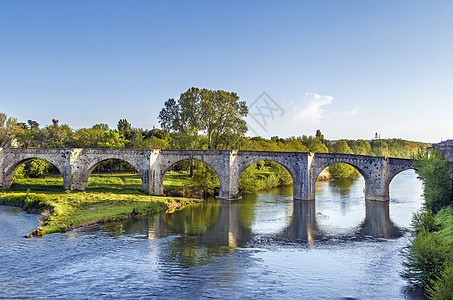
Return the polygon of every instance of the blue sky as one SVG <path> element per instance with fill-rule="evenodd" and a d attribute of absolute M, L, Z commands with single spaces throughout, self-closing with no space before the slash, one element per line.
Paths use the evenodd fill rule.
<path fill-rule="evenodd" d="M 167 98 L 175 98 L 192 86 L 237 92 L 251 107 L 250 114 L 263 113 L 269 105 L 280 110 L 268 111 L 264 125 L 262 116 L 248 118 L 251 136 L 256 134 L 266 137 L 312 135 L 320 128 L 327 139 L 371 139 L 377 131 L 382 137 L 434 142 L 453 137 L 453 1 L 447 1 L 280 1 L 103 1 L 44 1 L 0 1 L 0 111 L 24 121 L 31 119 L 45 125 L 56 119 L 74 128 L 89 127 L 97 123 L 105 123 L 114 128 L 119 119 L 125 118 L 135 127 L 147 128 L 158 127 L 157 116 Z M 255 101 L 264 92 L 274 100 L 267 106 L 262 97 Z"/>

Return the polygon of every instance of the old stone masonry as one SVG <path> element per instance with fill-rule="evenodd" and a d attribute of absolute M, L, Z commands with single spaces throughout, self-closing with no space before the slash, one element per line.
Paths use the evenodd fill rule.
<path fill-rule="evenodd" d="M 343 154 L 288 152 L 250 151 L 224 150 L 173 150 L 131 149 L 53 149 L 31 148 L 0 148 L 0 188 L 5 189 L 11 187 L 13 175 L 20 165 L 33 158 L 41 158 L 53 164 L 60 172 L 63 178 L 64 189 L 83 190 L 87 188 L 89 176 L 98 164 L 107 159 L 118 159 L 130 163 L 138 172 L 142 180 L 142 187 L 145 192 L 151 194 L 163 194 L 163 180 L 166 173 L 174 163 L 187 159 L 194 159 L 202 161 L 209 165 L 216 172 L 220 182 L 219 199 L 235 199 L 239 193 L 238 184 L 241 174 L 251 165 L 259 161 L 266 160 L 278 162 L 288 170 L 293 180 L 293 196 L 295 200 L 315 200 L 315 183 L 318 176 L 323 169 L 335 163 L 344 163 L 354 166 L 365 179 L 365 199 L 370 200 L 385 201 L 389 200 L 389 185 L 394 176 L 405 170 L 413 169 L 411 160 L 394 158 Z"/>

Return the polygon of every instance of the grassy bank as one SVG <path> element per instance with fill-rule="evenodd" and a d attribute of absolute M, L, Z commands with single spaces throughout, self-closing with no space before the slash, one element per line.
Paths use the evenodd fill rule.
<path fill-rule="evenodd" d="M 416 236 L 409 246 L 403 250 L 404 260 L 403 264 L 405 268 L 401 275 L 412 284 L 424 288 L 426 295 L 429 299 L 453 299 L 453 206 L 447 206 L 436 214 L 428 210 L 419 211 L 414 214 L 412 225 L 414 226 Z"/>
<path fill-rule="evenodd" d="M 150 214 L 171 209 L 199 201 L 194 199 L 147 195 L 141 191 L 141 181 L 138 175 L 121 174 L 112 176 L 94 175 L 90 176 L 88 188 L 84 191 L 63 191 L 63 182 L 61 176 L 46 176 L 42 178 L 28 179 L 16 179 L 11 188 L 0 192 L 0 204 L 19 206 L 28 211 L 41 214 L 41 226 L 31 234 L 39 236 L 54 232 L 62 232 L 91 224 L 131 218 Z"/>
<path fill-rule="evenodd" d="M 451 172 L 452 165 L 440 150 L 434 149 L 428 153 L 428 151 L 420 152 L 412 159 L 417 174 L 422 181 L 425 201 L 423 210 L 414 213 L 412 223 L 415 230 L 415 237 L 403 251 L 404 259 L 402 277 L 415 286 L 423 288 L 427 297 L 434 300 L 453 299 L 453 176 Z"/>

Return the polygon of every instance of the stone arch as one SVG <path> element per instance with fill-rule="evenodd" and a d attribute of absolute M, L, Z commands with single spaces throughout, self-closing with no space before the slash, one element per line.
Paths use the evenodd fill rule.
<path fill-rule="evenodd" d="M 332 161 L 318 165 L 316 167 L 313 175 L 315 180 L 319 177 L 320 173 L 326 168 L 336 164 L 339 163 L 347 164 L 348 165 L 354 167 L 364 178 L 366 182 L 369 176 L 369 174 L 362 169 L 359 165 L 352 162 L 346 160 L 342 161 L 341 160 L 339 161 L 334 160 Z"/>
<path fill-rule="evenodd" d="M 241 177 L 244 171 L 248 168 L 252 166 L 252 165 L 261 161 L 269 161 L 277 163 L 284 167 L 289 173 L 290 174 L 293 181 L 294 183 L 295 181 L 295 170 L 290 166 L 292 165 L 287 165 L 285 162 L 280 159 L 272 158 L 273 159 L 268 158 L 264 158 L 256 157 L 246 163 L 243 163 L 239 165 L 237 175 L 238 173 L 238 182 Z"/>
<path fill-rule="evenodd" d="M 252 165 L 260 161 L 270 161 L 275 162 L 283 166 L 289 173 L 293 182 L 293 195 L 296 199 L 300 192 L 300 185 L 302 180 L 301 175 L 301 166 L 305 164 L 302 158 L 306 156 L 306 153 L 292 152 L 279 152 L 257 151 L 244 151 L 239 153 L 235 158 L 233 158 L 234 166 L 231 179 L 230 180 L 230 189 L 236 194 L 238 191 L 239 180 L 245 170 Z"/>
<path fill-rule="evenodd" d="M 83 186 L 79 189 L 85 190 L 88 185 L 88 180 L 94 169 L 98 166 L 103 162 L 109 160 L 117 160 L 126 162 L 133 166 L 140 176 L 142 183 L 142 190 L 146 191 L 145 185 L 147 173 L 143 170 L 137 162 L 129 158 L 118 155 L 108 155 L 104 156 L 96 156 L 93 160 L 89 161 L 84 171 L 80 180 Z"/>
<path fill-rule="evenodd" d="M 377 157 L 357 155 L 341 154 L 316 154 L 316 164 L 312 172 L 312 177 L 311 184 L 312 186 L 313 200 L 314 198 L 315 189 L 314 186 L 319 175 L 324 169 L 328 167 L 337 163 L 342 163 L 347 164 L 355 168 L 360 174 L 364 178 L 365 184 L 364 193 L 365 191 L 365 196 L 372 194 L 373 182 L 379 180 L 379 178 L 375 178 L 379 172 L 382 168 L 382 158 Z"/>
<path fill-rule="evenodd" d="M 28 161 L 35 159 L 41 159 L 48 162 L 54 166 L 59 172 L 63 178 L 63 185 L 64 189 L 69 189 L 69 181 L 66 175 L 65 171 L 65 167 L 58 161 L 49 156 L 36 154 L 30 154 L 20 158 L 19 160 L 13 161 L 4 168 L 3 181 L 3 188 L 9 188 L 12 184 L 12 179 L 14 175 L 20 166 Z"/>
<path fill-rule="evenodd" d="M 289 166 L 283 162 L 282 162 L 277 159 L 267 159 L 255 158 L 250 161 L 253 163 L 248 162 L 239 166 L 237 176 L 237 182 L 239 186 L 239 181 L 246 169 L 250 168 L 253 164 L 263 161 L 268 161 L 276 163 L 280 165 L 286 169 L 290 175 L 294 185 L 295 179 L 295 172 L 291 166 Z"/>
<path fill-rule="evenodd" d="M 167 172 L 176 164 L 183 161 L 188 160 L 192 160 L 200 161 L 204 163 L 210 167 L 213 170 L 217 177 L 219 181 L 220 185 L 220 190 L 222 190 L 222 179 L 215 167 L 209 162 L 200 157 L 191 157 L 183 156 L 181 157 L 172 157 L 167 160 L 164 167 L 160 169 L 160 173 L 158 177 L 158 184 L 159 190 L 160 190 L 162 194 L 164 190 L 163 184 L 164 178 Z"/>
<path fill-rule="evenodd" d="M 397 159 L 389 158 L 389 173 L 387 178 L 388 182 L 389 185 L 396 176 L 401 173 L 408 170 L 415 170 L 415 168 L 412 163 L 412 160 L 408 159 Z"/>

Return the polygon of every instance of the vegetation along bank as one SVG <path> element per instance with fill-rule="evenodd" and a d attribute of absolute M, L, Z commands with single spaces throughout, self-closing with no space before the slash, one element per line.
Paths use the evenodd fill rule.
<path fill-rule="evenodd" d="M 415 158 L 414 162 L 419 178 L 423 181 L 425 202 L 424 208 L 413 215 L 412 224 L 415 230 L 415 237 L 409 246 L 403 251 L 404 259 L 404 270 L 400 275 L 413 285 L 424 289 L 426 296 L 430 299 L 453 299 L 453 178 L 450 171 L 452 166 L 445 158 L 443 153 L 437 150 L 428 155 L 427 151 L 418 153 Z"/>

